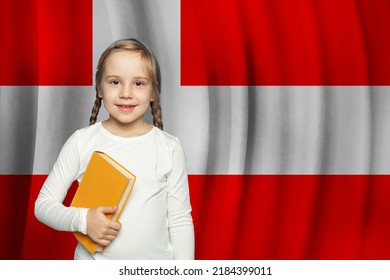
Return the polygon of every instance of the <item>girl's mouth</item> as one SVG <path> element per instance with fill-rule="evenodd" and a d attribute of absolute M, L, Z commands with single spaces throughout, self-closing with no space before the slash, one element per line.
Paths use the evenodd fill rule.
<path fill-rule="evenodd" d="M 124 112 L 129 112 L 133 111 L 136 106 L 137 105 L 117 105 L 117 106 L 119 109 L 120 110 Z"/>

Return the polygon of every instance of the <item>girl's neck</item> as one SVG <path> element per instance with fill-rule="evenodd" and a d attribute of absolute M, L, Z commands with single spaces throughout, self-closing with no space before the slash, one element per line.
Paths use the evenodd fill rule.
<path fill-rule="evenodd" d="M 145 122 L 137 124 L 136 126 L 131 124 L 125 124 L 117 122 L 111 119 L 108 119 L 102 122 L 102 127 L 114 135 L 127 138 L 141 136 L 147 133 L 152 129 L 151 125 Z"/>

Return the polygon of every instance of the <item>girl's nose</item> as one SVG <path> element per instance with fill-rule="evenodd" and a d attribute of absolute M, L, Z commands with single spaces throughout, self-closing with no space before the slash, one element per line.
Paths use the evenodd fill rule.
<path fill-rule="evenodd" d="M 130 85 L 128 85 L 122 88 L 124 89 L 121 92 L 121 96 L 119 97 L 126 98 L 133 98 L 134 96 L 133 91 L 133 87 Z"/>

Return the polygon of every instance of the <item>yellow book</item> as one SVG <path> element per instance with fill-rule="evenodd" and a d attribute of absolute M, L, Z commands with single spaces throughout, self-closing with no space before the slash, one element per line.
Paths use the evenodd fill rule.
<path fill-rule="evenodd" d="M 94 208 L 100 206 L 117 206 L 117 211 L 113 214 L 106 214 L 107 218 L 114 221 L 117 221 L 124 207 L 134 185 L 136 177 L 129 171 L 109 156 L 103 152 L 94 151 L 82 179 L 77 189 L 71 204 L 70 206 L 73 207 Z M 86 235 L 79 232 L 73 232 L 78 241 L 91 253 L 103 251 L 104 247 L 95 242 Z"/>

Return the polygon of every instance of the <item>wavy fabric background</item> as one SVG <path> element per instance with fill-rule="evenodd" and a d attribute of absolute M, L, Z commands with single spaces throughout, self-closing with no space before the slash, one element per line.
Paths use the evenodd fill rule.
<path fill-rule="evenodd" d="M 186 50 L 182 54 L 182 66 L 183 72 L 182 83 L 186 85 L 310 85 L 387 85 L 390 77 L 385 70 L 390 62 L 390 56 L 386 50 L 390 40 L 387 30 L 388 22 L 389 4 L 387 0 L 368 1 L 364 0 L 320 1 L 296 0 L 259 1 L 253 0 L 239 1 L 227 1 L 217 0 L 210 3 L 205 0 L 198 1 L 183 1 L 182 16 L 185 20 L 182 34 L 182 47 Z"/>
<path fill-rule="evenodd" d="M 19 54 L 21 49 L 0 47 L 2 78 L 7 69 L 4 57 L 17 66 L 14 75 L 15 83 L 1 81 L 0 94 L 0 222 L 10 229 L 0 233 L 6 244 L 0 254 L 0 259 L 72 259 L 75 242 L 71 234 L 53 231 L 36 221 L 32 211 L 34 201 L 64 142 L 74 130 L 87 125 L 94 98 L 94 90 L 91 81 L 99 55 L 108 44 L 119 38 L 136 37 L 146 42 L 155 52 L 161 65 L 163 77 L 162 105 L 165 130 L 179 137 L 186 152 L 195 227 L 197 259 L 390 259 L 390 175 L 390 90 L 389 58 L 390 38 L 385 27 L 389 26 L 390 8 L 387 1 L 297 1 L 240 1 L 210 1 L 180 0 L 110 1 L 96 0 L 71 3 L 64 1 L 57 38 L 51 32 L 44 41 L 47 45 L 63 36 L 73 44 L 60 44 L 35 56 L 28 51 L 21 61 L 12 60 L 9 52 Z M 24 75 L 24 62 L 32 57 L 31 65 L 39 64 L 46 52 L 54 55 L 45 60 L 55 62 L 55 55 L 65 54 L 65 58 L 49 65 L 49 70 L 29 70 Z M 25 0 L 28 10 L 51 14 L 52 10 L 37 0 Z M 29 40 L 39 51 L 42 31 L 30 33 Z M 74 70 L 86 65 L 83 79 L 72 80 Z M 33 74 L 39 78 L 41 72 L 50 73 L 46 81 L 23 79 Z M 18 34 L 9 32 L 6 42 L 20 45 Z M 87 47 L 75 60 L 74 45 Z M 13 30 L 3 18 L 0 31 Z M 80 30 L 78 24 L 93 27 L 93 39 L 87 28 Z M 65 203 L 69 202 L 76 186 L 74 184 Z M 16 15 L 21 12 L 17 6 L 10 7 Z M 91 64 L 80 59 L 86 57 L 94 58 Z M 65 73 L 53 69 L 57 64 Z M 102 112 L 99 118 L 104 120 L 106 113 Z M 348 11 L 342 21 L 342 11 Z M 46 30 L 47 22 L 39 28 Z M 93 49 L 87 46 L 93 42 Z"/>

